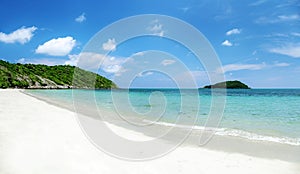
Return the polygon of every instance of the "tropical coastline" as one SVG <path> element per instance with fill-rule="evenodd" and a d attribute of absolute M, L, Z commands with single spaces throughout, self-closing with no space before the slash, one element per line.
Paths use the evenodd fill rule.
<path fill-rule="evenodd" d="M 164 1 L 157 0 L 147 1 L 121 0 L 99 1 L 89 0 L 67 1 L 49 1 L 32 0 L 28 1 L 2 1 L 0 8 L 1 24 L 0 35 L 0 174 L 179 174 L 300 174 L 300 26 L 299 1 L 295 0 L 272 1 L 268 0 L 219 1 L 186 1 L 182 0 Z"/>
<path fill-rule="evenodd" d="M 149 167 L 148 172 L 153 173 L 163 170 L 174 173 L 199 173 L 199 171 L 211 173 L 219 172 L 228 173 L 286 173 L 297 173 L 299 170 L 298 162 L 299 164 L 299 147 L 287 145 L 249 141 L 233 137 L 215 136 L 207 145 L 199 147 L 196 142 L 198 138 L 195 131 L 186 142 L 167 155 L 152 161 L 146 161 L 138 163 L 119 160 L 109 156 L 95 148 L 88 140 L 81 131 L 80 127 L 76 121 L 74 112 L 60 108 L 24 94 L 19 90 L 8 90 L 0 90 L 1 96 L 1 148 L 1 160 L 0 171 L 3 173 L 25 173 L 40 172 L 44 173 L 51 172 L 54 168 L 56 173 L 80 173 L 84 172 L 95 173 L 101 172 L 116 173 L 123 171 L 123 173 L 138 173 L 144 167 Z M 146 135 L 116 124 L 110 124 L 110 127 L 123 135 L 135 138 L 146 138 L 152 134 Z M 176 165 L 176 167 L 170 167 Z"/>
<path fill-rule="evenodd" d="M 294 89 L 254 89 L 250 90 L 238 89 L 228 89 L 226 94 L 222 94 L 223 91 L 214 91 L 220 95 L 226 95 L 226 102 L 222 120 L 216 130 L 216 134 L 223 135 L 234 136 L 257 141 L 267 141 L 293 145 L 300 145 L 300 136 L 298 132 L 299 127 L 298 116 L 299 110 L 296 106 L 299 101 L 300 90 Z M 185 126 L 184 120 L 180 123 L 174 123 L 177 118 L 181 113 L 183 117 L 194 117 L 198 119 L 197 123 L 193 125 L 193 129 L 203 130 L 205 122 L 209 115 L 212 98 L 211 89 L 190 90 L 166 89 L 133 89 L 129 91 L 119 89 L 115 90 L 30 90 L 26 90 L 25 93 L 60 106 L 64 106 L 69 109 L 74 110 L 74 100 L 81 105 L 85 105 L 86 109 L 84 114 L 89 114 L 88 110 L 94 110 L 88 105 L 92 105 L 94 100 L 96 105 L 107 113 L 114 114 L 115 104 L 121 103 L 114 103 L 113 95 L 118 96 L 126 101 L 127 92 L 133 106 L 126 108 L 119 107 L 131 118 L 142 116 L 140 114 L 147 113 L 152 108 L 158 108 L 163 101 L 159 100 L 155 103 L 148 103 L 148 99 L 152 93 L 158 91 L 165 95 L 166 102 L 169 103 L 162 118 L 154 124 L 183 128 L 190 128 Z M 190 105 L 185 112 L 179 110 L 181 100 L 181 96 L 185 96 L 188 100 L 196 95 L 199 95 L 200 102 L 199 105 L 199 113 L 197 113 L 197 105 L 192 105 L 188 102 L 185 104 Z M 155 115 L 150 114 L 142 120 L 145 122 L 151 122 L 151 118 Z M 253 106 L 250 108 L 246 107 L 249 105 Z M 78 97 L 73 97 L 75 93 Z M 280 109 L 281 106 L 284 110 Z M 276 122 L 280 119 L 279 123 Z"/>

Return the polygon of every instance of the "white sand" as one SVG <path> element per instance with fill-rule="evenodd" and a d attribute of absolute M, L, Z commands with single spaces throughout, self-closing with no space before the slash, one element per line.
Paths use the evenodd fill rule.
<path fill-rule="evenodd" d="M 62 174 L 91 174 L 95 173 L 100 174 L 105 174 L 148 173 L 169 173 L 174 174 L 178 173 L 197 174 L 225 173 L 236 174 L 240 173 L 273 174 L 299 174 L 299 168 L 296 164 L 277 160 L 266 159 L 232 153 L 208 150 L 203 148 L 185 147 L 179 147 L 176 150 L 165 156 L 155 160 L 143 162 L 129 162 L 116 159 L 96 149 L 87 139 L 82 132 L 75 118 L 75 114 L 70 111 L 51 105 L 24 94 L 17 90 L 0 90 L 0 174 L 28 174 L 41 173 L 45 174 L 49 173 Z M 121 130 L 125 134 L 136 138 L 144 135 L 115 126 L 110 127 Z"/>

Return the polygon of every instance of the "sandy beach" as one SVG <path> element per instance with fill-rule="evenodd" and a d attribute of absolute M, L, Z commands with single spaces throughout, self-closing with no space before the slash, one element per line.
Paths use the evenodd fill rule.
<path fill-rule="evenodd" d="M 28 174 L 37 173 L 74 174 L 89 173 L 87 174 L 99 173 L 103 174 L 134 173 L 170 173 L 174 174 L 181 173 L 196 174 L 228 173 L 232 174 L 245 173 L 251 173 L 264 174 L 268 173 L 277 174 L 298 174 L 300 170 L 299 163 L 295 160 L 285 160 L 285 158 L 271 158 L 272 154 L 265 158 L 262 154 L 255 156 L 255 148 L 249 155 L 242 153 L 242 149 L 231 150 L 183 145 L 165 156 L 154 160 L 141 162 L 133 162 L 117 159 L 106 154 L 92 145 L 82 131 L 76 120 L 75 113 L 69 110 L 58 107 L 24 94 L 19 90 L 8 89 L 6 90 L 0 90 L 0 174 Z M 148 138 L 144 135 L 118 126 L 111 125 L 110 127 L 115 130 L 132 137 L 137 138 Z"/>

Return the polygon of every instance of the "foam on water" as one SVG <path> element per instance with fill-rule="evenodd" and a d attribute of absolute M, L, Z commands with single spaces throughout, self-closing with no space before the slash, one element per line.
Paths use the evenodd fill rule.
<path fill-rule="evenodd" d="M 261 135 L 254 133 L 248 132 L 246 131 L 233 129 L 225 128 L 214 128 L 201 126 L 197 126 L 183 125 L 171 123 L 163 122 L 155 122 L 154 124 L 171 127 L 175 127 L 185 129 L 189 129 L 205 131 L 214 131 L 215 133 L 215 135 L 224 136 L 232 136 L 236 137 L 243 138 L 256 141 L 263 141 L 279 143 L 292 145 L 299 146 L 300 146 L 300 138 L 279 137 Z M 143 121 L 150 124 L 150 121 L 146 120 Z"/>

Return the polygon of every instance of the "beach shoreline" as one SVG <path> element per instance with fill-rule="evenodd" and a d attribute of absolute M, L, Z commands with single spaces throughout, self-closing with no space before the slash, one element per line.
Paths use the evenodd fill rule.
<path fill-rule="evenodd" d="M 294 144 L 277 142 L 271 141 L 250 139 L 247 137 L 243 137 L 227 135 L 219 135 L 217 131 L 207 144 L 199 145 L 199 141 L 200 137 L 204 132 L 204 127 L 200 128 L 196 126 L 186 140 L 184 141 L 183 146 L 194 147 L 198 148 L 199 146 L 203 148 L 225 152 L 236 153 L 241 153 L 241 154 L 270 159 L 275 159 L 292 162 L 300 163 L 300 146 Z M 129 126 L 122 121 L 120 122 L 116 120 L 112 121 L 106 120 L 105 122 L 113 126 L 118 126 L 129 131 L 134 131 L 147 137 L 152 137 L 147 139 L 151 139 L 161 132 L 156 131 L 159 129 L 163 129 L 166 131 L 170 128 L 174 128 L 175 132 L 166 140 L 170 143 L 174 143 L 177 135 L 183 132 L 182 129 L 186 129 L 186 127 L 182 125 L 164 124 L 166 123 L 159 124 L 155 126 L 158 126 L 149 131 L 139 132 L 140 130 L 135 129 L 135 127 Z M 42 97 L 41 96 L 32 94 L 23 90 L 20 91 L 25 94 L 52 105 L 66 109 L 73 112 L 76 112 L 74 106 L 70 103 L 66 104 L 59 101 L 54 101 L 48 98 Z M 111 112 L 103 111 L 108 115 L 112 114 Z M 95 118 L 93 115 L 89 117 Z M 176 128 L 173 127 L 176 126 Z"/>
<path fill-rule="evenodd" d="M 1 113 L 0 120 L 0 138 L 1 142 L 0 159 L 0 173 L 32 173 L 36 172 L 43 173 L 121 173 L 139 173 L 144 170 L 147 173 L 162 173 L 166 171 L 174 173 L 273 173 L 296 173 L 300 170 L 299 165 L 299 146 L 293 146 L 271 143 L 252 142 L 236 138 L 229 139 L 221 136 L 215 136 L 208 144 L 203 147 L 197 146 L 197 132 L 193 132 L 184 144 L 180 146 L 172 152 L 160 158 L 149 161 L 139 162 L 132 162 L 120 160 L 112 157 L 100 151 L 90 143 L 81 130 L 75 117 L 75 113 L 65 108 L 58 107 L 36 98 L 22 93 L 21 90 L 10 89 L 0 90 Z M 130 135 L 139 136 L 152 136 L 150 135 L 143 135 L 127 129 L 119 125 L 112 125 L 112 127 Z"/>

